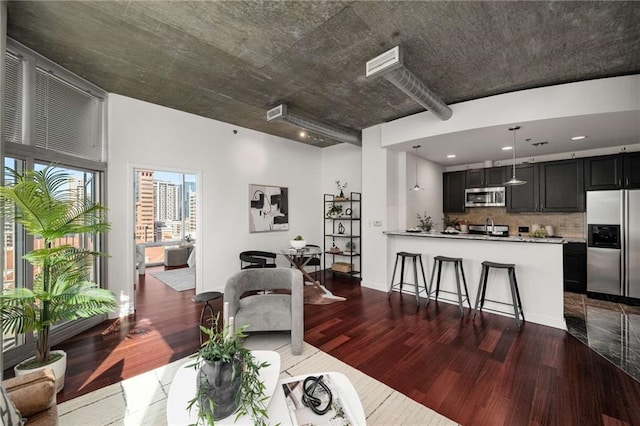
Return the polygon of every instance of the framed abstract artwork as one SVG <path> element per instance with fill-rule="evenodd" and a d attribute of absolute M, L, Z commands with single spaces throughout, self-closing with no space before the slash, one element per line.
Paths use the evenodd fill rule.
<path fill-rule="evenodd" d="M 284 187 L 264 185 L 249 184 L 249 231 L 252 233 L 278 231 L 289 231 L 288 203 L 288 188 Z"/>

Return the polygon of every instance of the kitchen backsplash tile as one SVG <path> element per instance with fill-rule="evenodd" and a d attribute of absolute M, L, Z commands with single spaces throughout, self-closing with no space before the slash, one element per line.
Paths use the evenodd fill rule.
<path fill-rule="evenodd" d="M 466 220 L 468 224 L 484 224 L 486 218 L 491 217 L 496 225 L 508 225 L 510 235 L 518 235 L 518 226 L 527 226 L 531 227 L 532 224 L 537 224 L 541 226 L 550 225 L 554 227 L 554 235 L 571 238 L 585 238 L 586 234 L 585 227 L 586 213 L 533 213 L 529 214 L 517 213 L 507 213 L 505 208 L 496 207 L 486 208 L 477 207 L 479 208 L 468 208 L 466 214 L 449 214 L 450 219 L 458 218 L 460 220 Z"/>

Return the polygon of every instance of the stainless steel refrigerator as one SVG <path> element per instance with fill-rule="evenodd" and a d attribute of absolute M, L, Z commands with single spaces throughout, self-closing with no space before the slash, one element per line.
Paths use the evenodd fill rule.
<path fill-rule="evenodd" d="M 615 190 L 611 191 L 587 191 L 587 233 L 588 237 L 587 256 L 587 291 L 597 293 L 636 298 L 640 299 L 640 190 Z"/>

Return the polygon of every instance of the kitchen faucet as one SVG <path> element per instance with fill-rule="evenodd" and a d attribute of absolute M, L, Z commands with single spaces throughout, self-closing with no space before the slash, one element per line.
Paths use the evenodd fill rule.
<path fill-rule="evenodd" d="M 492 232 L 494 231 L 495 225 L 494 221 L 492 217 L 487 217 L 485 221 L 485 226 L 484 224 L 485 232 L 488 235 Z M 491 231 L 489 231 L 488 225 L 489 221 L 491 224 Z"/>

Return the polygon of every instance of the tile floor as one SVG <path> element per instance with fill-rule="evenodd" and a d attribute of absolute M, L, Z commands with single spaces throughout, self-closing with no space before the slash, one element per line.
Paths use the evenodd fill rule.
<path fill-rule="evenodd" d="M 640 382 L 640 306 L 633 306 L 589 298 L 585 295 L 565 292 L 564 299 L 565 317 L 569 333 L 574 336 L 634 378 Z"/>

